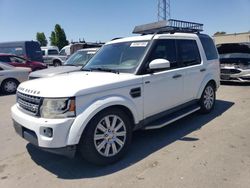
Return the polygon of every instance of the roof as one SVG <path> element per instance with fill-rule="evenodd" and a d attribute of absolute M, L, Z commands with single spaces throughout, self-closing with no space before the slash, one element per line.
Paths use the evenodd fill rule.
<path fill-rule="evenodd" d="M 173 34 L 169 33 L 165 33 L 163 34 L 158 34 L 154 35 L 152 34 L 137 36 L 122 38 L 115 40 L 110 41 L 106 43 L 106 45 L 108 44 L 112 44 L 124 42 L 141 41 L 150 41 L 152 38 L 153 36 L 153 39 L 168 38 L 178 37 L 183 38 L 195 38 L 199 37 L 197 35 L 199 34 L 193 33 L 175 33 Z"/>
<path fill-rule="evenodd" d="M 235 33 L 225 34 L 221 34 L 215 35 L 212 37 L 216 37 L 229 36 L 242 35 L 249 34 L 250 36 L 250 31 L 248 32 Z"/>
<path fill-rule="evenodd" d="M 97 51 L 101 48 L 84 48 L 86 49 L 81 49 L 77 51 Z"/>

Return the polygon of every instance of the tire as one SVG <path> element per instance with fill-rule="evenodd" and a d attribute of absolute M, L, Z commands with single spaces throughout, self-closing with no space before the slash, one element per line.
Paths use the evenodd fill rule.
<path fill-rule="evenodd" d="M 86 160 L 97 165 L 106 165 L 114 163 L 121 159 L 125 154 L 128 149 L 132 139 L 132 129 L 131 122 L 128 116 L 121 110 L 117 108 L 111 108 L 103 111 L 99 113 L 90 121 L 85 130 L 80 141 L 79 146 L 79 150 L 82 157 Z M 109 123 L 110 127 L 110 133 L 107 128 Z"/>
<path fill-rule="evenodd" d="M 216 97 L 215 86 L 211 82 L 207 84 L 203 92 L 199 102 L 201 107 L 200 111 L 201 113 L 206 114 L 212 111 L 215 105 Z"/>
<path fill-rule="evenodd" d="M 57 60 L 55 61 L 54 61 L 53 65 L 56 67 L 61 66 L 61 62 Z"/>
<path fill-rule="evenodd" d="M 1 85 L 1 88 L 4 94 L 13 94 L 15 93 L 19 83 L 17 80 L 13 79 L 6 79 L 8 80 L 4 80 Z"/>

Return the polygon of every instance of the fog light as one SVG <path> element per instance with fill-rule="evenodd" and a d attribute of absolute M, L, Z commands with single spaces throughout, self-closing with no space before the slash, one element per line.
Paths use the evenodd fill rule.
<path fill-rule="evenodd" d="M 49 138 L 53 137 L 53 129 L 51 128 L 43 128 L 43 132 L 42 130 L 44 136 L 49 137 Z"/>

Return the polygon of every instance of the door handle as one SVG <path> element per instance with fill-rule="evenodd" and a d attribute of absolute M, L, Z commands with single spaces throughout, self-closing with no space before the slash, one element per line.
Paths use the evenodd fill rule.
<path fill-rule="evenodd" d="M 182 75 L 180 74 L 176 74 L 178 75 L 175 75 L 171 78 L 176 79 L 182 77 Z"/>
<path fill-rule="evenodd" d="M 199 70 L 201 71 L 199 72 L 205 72 L 207 70 L 204 68 Z"/>

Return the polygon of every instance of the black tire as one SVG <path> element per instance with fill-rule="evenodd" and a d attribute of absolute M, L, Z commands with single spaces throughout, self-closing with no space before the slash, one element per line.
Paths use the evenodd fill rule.
<path fill-rule="evenodd" d="M 55 60 L 53 63 L 54 66 L 56 67 L 61 66 L 61 62 L 59 60 Z"/>
<path fill-rule="evenodd" d="M 199 102 L 201 107 L 200 112 L 204 114 L 206 114 L 210 112 L 214 109 L 216 98 L 215 85 L 213 83 L 209 82 L 206 86 L 203 92 Z"/>
<path fill-rule="evenodd" d="M 89 123 L 86 128 L 86 129 L 83 134 L 79 144 L 79 149 L 80 153 L 84 159 L 88 161 L 97 165 L 106 165 L 114 163 L 121 159 L 124 156 L 128 149 L 132 139 L 132 125 L 130 120 L 128 116 L 121 110 L 117 108 L 109 108 L 97 114 Z M 115 116 L 119 118 L 121 118 L 115 121 L 119 123 L 120 119 L 124 124 L 125 125 L 116 131 L 122 130 L 121 131 L 124 129 L 126 133 L 126 136 L 121 136 L 124 138 L 122 138 L 118 136 L 116 137 L 122 140 L 123 140 L 124 144 L 120 149 L 118 149 L 120 145 L 115 141 L 111 142 L 107 141 L 107 137 L 104 138 L 99 140 L 94 140 L 95 136 L 96 135 L 100 135 L 100 134 L 96 134 L 97 132 L 98 131 L 102 133 L 97 127 L 97 126 L 101 124 L 106 128 L 106 124 L 103 124 L 104 122 L 103 122 L 105 117 L 110 117 L 109 119 L 110 125 L 114 120 L 115 119 L 109 116 Z M 114 156 L 103 156 L 105 155 L 100 153 L 105 151 L 108 146 L 109 145 L 108 153 L 111 155 L 113 151 L 113 155 Z M 103 150 L 98 151 L 97 147 L 98 147 L 103 144 L 101 143 L 104 142 Z M 103 132 L 103 135 L 107 134 Z M 113 149 L 113 144 L 115 145 Z M 114 154 L 116 151 L 118 153 Z M 99 142 L 99 145 L 96 144 Z M 110 143 L 105 143 L 105 142 L 109 142 Z M 119 125 L 116 127 L 118 128 Z M 106 123 L 106 119 L 105 122 Z"/>
<path fill-rule="evenodd" d="M 17 80 L 13 79 L 7 79 L 3 81 L 1 85 L 1 89 L 4 94 L 13 94 L 15 93 L 17 88 L 19 84 L 19 82 Z M 11 85 L 12 87 L 12 88 L 10 87 Z"/>

